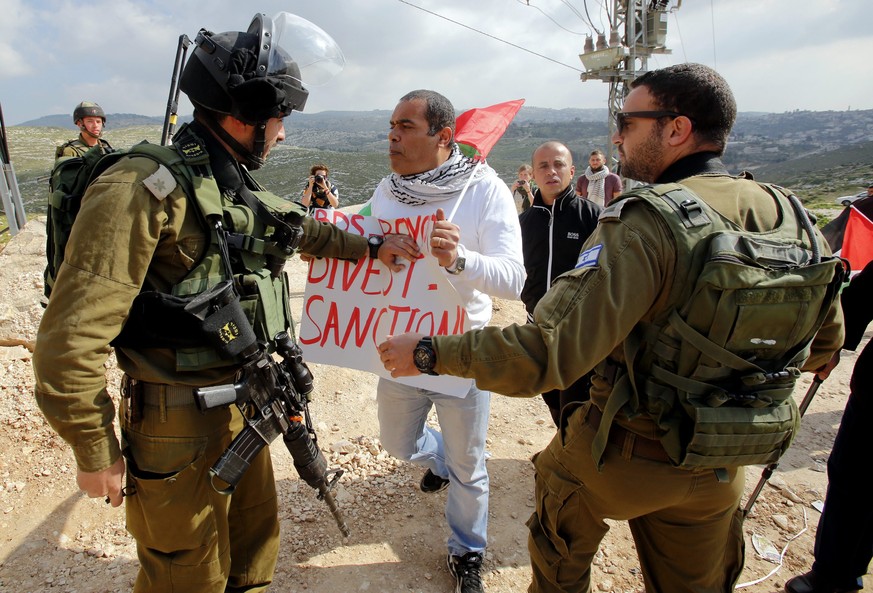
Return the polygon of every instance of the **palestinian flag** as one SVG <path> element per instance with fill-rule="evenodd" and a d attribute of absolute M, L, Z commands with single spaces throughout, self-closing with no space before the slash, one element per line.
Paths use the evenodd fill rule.
<path fill-rule="evenodd" d="M 470 109 L 456 118 L 456 126 L 455 139 L 462 153 L 468 157 L 478 160 L 484 160 L 489 152 L 502 136 L 516 114 L 524 103 L 525 99 L 519 99 L 498 104 L 488 107 Z"/>
<path fill-rule="evenodd" d="M 845 208 L 839 216 L 824 227 L 822 231 L 833 251 L 848 260 L 853 271 L 861 271 L 873 258 L 873 198 L 868 197 L 856 201 L 851 205 Z"/>

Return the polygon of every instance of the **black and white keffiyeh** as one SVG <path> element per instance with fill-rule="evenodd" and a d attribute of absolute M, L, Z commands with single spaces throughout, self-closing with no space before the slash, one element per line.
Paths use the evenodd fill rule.
<path fill-rule="evenodd" d="M 382 188 L 388 196 L 400 203 L 416 206 L 428 203 L 443 201 L 458 197 L 471 177 L 470 186 L 495 173 L 491 167 L 484 163 L 477 168 L 474 159 L 463 156 L 458 146 L 454 144 L 449 158 L 442 164 L 434 169 L 417 174 L 402 176 L 393 172 L 381 182 Z"/>
<path fill-rule="evenodd" d="M 586 168 L 585 175 L 589 182 L 587 199 L 602 206 L 605 204 L 605 200 L 604 181 L 609 173 L 609 169 L 605 166 L 595 173 L 590 166 Z"/>

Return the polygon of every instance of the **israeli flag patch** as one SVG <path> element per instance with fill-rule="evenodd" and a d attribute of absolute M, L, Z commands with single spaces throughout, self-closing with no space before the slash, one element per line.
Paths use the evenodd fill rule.
<path fill-rule="evenodd" d="M 580 253 L 576 264 L 575 269 L 586 267 L 592 267 L 597 265 L 600 252 L 602 251 L 603 245 L 599 244 Z"/>

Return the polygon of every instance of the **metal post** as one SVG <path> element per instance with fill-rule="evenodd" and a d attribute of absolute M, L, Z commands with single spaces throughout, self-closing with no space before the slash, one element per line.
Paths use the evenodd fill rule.
<path fill-rule="evenodd" d="M 0 175 L 0 196 L 11 234 L 15 236 L 26 223 L 26 216 L 20 192 L 9 152 L 5 124 L 2 111 L 2 106 L 0 106 L 0 152 L 2 168 L 2 175 Z"/>

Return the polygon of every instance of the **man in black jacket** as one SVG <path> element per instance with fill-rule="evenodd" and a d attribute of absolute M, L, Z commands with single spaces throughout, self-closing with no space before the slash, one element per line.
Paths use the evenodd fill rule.
<path fill-rule="evenodd" d="M 828 462 L 828 477 L 829 481 L 824 510 L 818 523 L 814 549 L 815 560 L 809 572 L 792 578 L 785 585 L 786 593 L 853 593 L 862 589 L 862 576 L 866 574 L 873 554 L 873 511 L 867 490 L 859 485 L 859 481 L 869 465 L 869 457 L 873 442 L 873 433 L 870 429 L 873 418 L 873 347 L 869 341 L 857 358 L 850 381 L 850 394 Z M 870 262 L 841 293 L 841 302 L 844 315 L 846 336 L 842 349 L 857 350 L 873 317 L 870 301 L 873 296 L 873 262 Z M 837 351 L 830 363 L 818 376 L 824 380 L 839 362 L 841 353 Z"/>
<path fill-rule="evenodd" d="M 571 151 L 558 141 L 549 141 L 539 146 L 532 154 L 533 176 L 538 188 L 534 195 L 534 204 L 519 216 L 522 235 L 524 264 L 528 275 L 520 296 L 526 308 L 528 321 L 532 321 L 534 308 L 556 277 L 574 267 L 583 244 L 596 227 L 601 207 L 576 195 L 573 185 L 575 171 Z M 586 375 L 565 391 L 554 390 L 541 394 L 555 423 L 559 425 L 561 408 L 570 401 L 587 399 L 588 376 Z"/>

